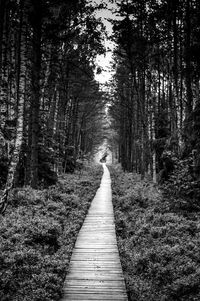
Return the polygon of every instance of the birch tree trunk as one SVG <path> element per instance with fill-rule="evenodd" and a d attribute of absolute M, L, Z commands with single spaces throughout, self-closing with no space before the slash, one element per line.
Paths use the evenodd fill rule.
<path fill-rule="evenodd" d="M 157 183 L 156 167 L 156 151 L 154 147 L 152 158 L 153 162 L 153 182 L 156 183 Z M 155 112 L 155 108 L 154 111 L 152 118 L 153 116 L 152 121 L 152 141 L 155 141 L 155 114 L 154 116 Z"/>
<path fill-rule="evenodd" d="M 15 182 L 15 179 L 16 169 L 19 161 L 21 148 L 23 140 L 23 132 L 24 126 L 23 128 L 24 120 L 24 100 L 25 102 L 24 95 L 25 85 L 26 63 L 26 59 L 25 61 L 26 53 L 26 49 L 25 36 L 23 33 L 19 41 L 20 42 L 19 49 L 21 56 L 20 63 L 21 61 L 21 66 L 19 66 L 20 70 L 19 71 L 20 76 L 19 80 L 18 101 L 17 114 L 17 118 L 16 135 L 14 147 L 13 152 L 11 156 L 10 165 L 9 164 L 7 179 L 5 187 L 0 202 L 0 213 L 4 213 L 6 209 L 8 204 L 9 194 Z"/>
<path fill-rule="evenodd" d="M 39 126 L 40 100 L 40 91 L 41 93 L 40 84 L 41 60 L 41 35 L 42 19 L 40 15 L 36 21 L 36 12 L 33 16 L 35 20 L 32 22 L 33 30 L 33 45 L 32 49 L 33 53 L 32 74 L 31 87 L 32 85 L 31 110 L 32 117 L 31 124 L 31 147 L 30 158 L 31 156 L 30 165 L 30 183 L 32 188 L 37 188 L 38 178 L 38 166 L 39 144 L 39 133 L 40 135 Z M 36 10 L 36 7 L 33 8 Z"/>
<path fill-rule="evenodd" d="M 3 37 L 4 24 L 5 14 L 6 2 L 8 1 L 4 0 L 0 0 L 0 82 L 1 84 L 1 79 L 2 63 L 2 53 Z"/>

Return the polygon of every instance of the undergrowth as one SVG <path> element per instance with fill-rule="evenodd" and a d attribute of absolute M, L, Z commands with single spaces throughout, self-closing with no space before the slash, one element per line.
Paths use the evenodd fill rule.
<path fill-rule="evenodd" d="M 138 180 L 138 177 L 128 173 L 122 173 L 121 171 L 110 167 L 112 179 L 113 199 L 118 243 L 122 265 L 125 278 L 129 300 L 134 301 L 196 301 L 200 299 L 200 217 L 198 212 L 189 215 L 177 210 L 177 206 L 172 206 L 174 205 L 169 203 L 177 200 L 170 198 L 170 191 L 168 191 L 168 199 L 165 192 L 164 198 L 159 189 L 152 182 Z"/>
<path fill-rule="evenodd" d="M 0 301 L 55 301 L 60 299 L 62 294 L 62 287 L 68 268 L 70 258 L 77 235 L 82 224 L 91 202 L 100 183 L 100 179 L 102 174 L 101 166 L 93 168 L 88 167 L 79 172 L 72 174 L 68 174 L 59 179 L 58 184 L 45 190 L 34 190 L 30 188 L 22 188 L 13 190 L 11 203 L 4 217 L 0 217 Z"/>

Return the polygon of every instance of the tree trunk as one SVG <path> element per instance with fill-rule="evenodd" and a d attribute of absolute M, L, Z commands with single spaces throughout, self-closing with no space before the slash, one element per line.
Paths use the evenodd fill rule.
<path fill-rule="evenodd" d="M 192 112 L 193 106 L 193 98 L 192 89 L 191 70 L 191 53 L 190 55 L 191 49 L 191 22 L 190 17 L 191 19 L 190 8 L 190 0 L 187 0 L 186 5 L 185 27 L 185 56 L 186 70 L 185 74 L 186 88 L 186 116 L 185 118 L 187 123 Z"/>
<path fill-rule="evenodd" d="M 1 83 L 1 79 L 2 63 L 2 52 L 3 38 L 4 24 L 5 14 L 6 4 L 7 0 L 0 0 L 0 85 Z"/>
<path fill-rule="evenodd" d="M 14 147 L 10 162 L 10 164 L 8 170 L 8 174 L 6 183 L 1 200 L 0 201 L 0 213 L 4 213 L 7 207 L 8 201 L 9 193 L 13 186 L 15 182 L 15 179 L 16 169 L 19 161 L 21 148 L 23 140 L 23 134 L 24 126 L 23 128 L 24 120 L 24 95 L 25 85 L 26 63 L 26 51 L 25 34 L 22 34 L 19 41 L 20 44 L 18 48 L 18 51 L 20 51 L 20 59 L 21 65 L 17 68 L 21 68 L 18 71 L 20 75 L 19 80 L 18 99 L 17 116 L 16 135 Z"/>
<path fill-rule="evenodd" d="M 31 148 L 30 159 L 31 157 L 30 164 L 30 184 L 32 188 L 37 188 L 38 178 L 38 166 L 39 144 L 39 122 L 40 100 L 40 83 L 41 61 L 41 19 L 33 23 L 33 45 L 32 49 L 33 53 L 32 74 L 31 85 L 32 85 L 31 108 L 32 121 L 31 124 Z"/>

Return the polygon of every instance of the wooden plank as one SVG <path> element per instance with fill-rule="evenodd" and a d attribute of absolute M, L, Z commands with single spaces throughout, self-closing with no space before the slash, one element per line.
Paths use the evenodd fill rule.
<path fill-rule="evenodd" d="M 106 268 L 110 269 L 115 267 L 116 268 L 121 269 L 121 264 L 116 262 L 109 262 L 99 261 L 95 262 L 89 261 L 71 261 L 70 266 L 71 267 L 75 268 L 76 267 L 81 267 L 79 268 L 87 266 L 89 269 L 89 267 L 96 268 Z"/>
<path fill-rule="evenodd" d="M 71 286 L 77 286 L 77 288 L 87 287 L 85 288 L 91 287 L 108 288 L 122 288 L 122 290 L 125 286 L 124 285 L 124 281 L 120 280 L 115 280 L 109 281 L 93 279 L 94 280 L 85 280 L 77 279 L 79 280 L 70 279 L 66 279 L 64 287 L 64 290 L 69 290 L 67 289 Z"/>
<path fill-rule="evenodd" d="M 123 277 L 119 272 L 114 273 L 110 273 L 102 271 L 93 271 L 89 270 L 91 271 L 82 271 L 78 273 L 77 271 L 71 272 L 70 271 L 70 276 L 69 276 L 65 279 L 70 279 L 74 280 L 78 279 L 79 280 L 93 280 L 93 279 L 105 281 L 113 281 L 113 277 L 116 280 L 123 281 L 124 278 Z"/>
<path fill-rule="evenodd" d="M 80 268 L 84 268 L 86 267 L 96 269 L 102 269 L 104 268 L 106 270 L 112 269 L 113 270 L 121 270 L 121 267 L 120 262 L 118 262 L 112 261 L 111 263 L 106 261 L 103 262 L 103 264 L 99 263 L 99 261 L 93 260 L 91 261 L 85 261 L 84 260 L 85 264 L 80 265 Z M 75 261 L 72 261 L 74 262 L 70 264 L 70 273 L 72 268 L 79 268 L 79 260 Z"/>
<path fill-rule="evenodd" d="M 86 267 L 82 267 L 78 268 L 77 266 L 77 268 L 73 267 L 73 272 L 77 273 L 78 272 L 80 273 L 81 271 L 81 274 L 84 273 L 94 272 L 101 273 L 104 275 L 109 274 L 121 274 L 121 270 L 120 268 L 116 269 L 110 268 L 110 267 L 106 269 L 105 267 L 103 268 Z"/>
<path fill-rule="evenodd" d="M 117 254 L 118 256 L 118 252 L 115 248 L 111 247 L 113 248 L 107 248 L 103 249 L 102 247 L 100 248 L 92 248 L 94 249 L 90 248 L 75 248 L 73 251 L 74 254 L 78 254 L 81 253 L 80 256 L 82 256 L 82 253 L 86 253 L 88 254 L 92 253 L 105 254 Z"/>
<path fill-rule="evenodd" d="M 109 301 L 113 300 L 120 301 L 128 301 L 119 256 L 116 239 L 113 210 L 112 201 L 110 174 L 104 163 L 104 173 L 102 178 L 101 185 L 96 194 L 93 200 L 87 216 L 80 231 L 74 248 L 70 263 L 69 273 L 66 278 L 63 290 L 63 301 L 84 301 L 88 300 Z"/>
<path fill-rule="evenodd" d="M 88 300 L 108 301 L 112 300 L 117 301 L 127 301 L 127 296 L 123 294 L 123 296 L 121 293 L 113 295 L 111 294 L 100 294 L 102 293 L 95 294 L 81 293 L 83 294 L 73 293 L 69 293 L 67 292 L 65 296 L 66 296 L 66 300 L 71 301 L 79 300 L 83 301 L 85 300 L 90 301 Z"/>
<path fill-rule="evenodd" d="M 92 288 L 87 288 L 83 287 L 82 289 L 76 286 L 76 287 L 71 286 L 70 289 L 70 293 L 77 293 L 77 288 L 79 289 L 79 293 L 81 294 L 85 293 L 92 294 L 100 293 L 105 295 L 109 294 L 114 295 L 118 295 L 119 293 L 123 295 L 125 295 L 123 289 L 119 289 L 117 288 L 113 289 L 112 287 L 105 289 L 107 288 L 102 288 L 104 289 L 94 287 Z"/>
<path fill-rule="evenodd" d="M 112 262 L 118 261 L 116 260 L 118 259 L 116 255 L 116 258 L 113 258 L 113 256 L 109 256 L 107 255 L 105 256 L 96 254 L 92 255 L 94 254 L 89 255 L 91 254 L 84 254 L 86 255 L 82 255 L 82 258 L 89 261 L 99 261 L 97 260 L 102 259 L 107 262 L 113 261 Z M 72 260 L 80 260 L 80 256 L 79 255 L 73 254 L 72 256 Z"/>

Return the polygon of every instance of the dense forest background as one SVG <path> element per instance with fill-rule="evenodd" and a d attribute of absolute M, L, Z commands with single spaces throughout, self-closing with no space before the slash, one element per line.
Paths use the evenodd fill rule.
<path fill-rule="evenodd" d="M 115 71 L 113 82 L 113 93 L 110 103 L 110 113 L 112 117 L 113 125 L 118 134 L 118 156 L 124 169 L 131 172 L 136 171 L 144 177 L 146 173 L 151 174 L 155 181 L 158 174 L 157 180 L 165 180 L 174 167 L 177 159 L 187 159 L 186 165 L 191 166 L 194 178 L 199 178 L 200 154 L 200 126 L 199 122 L 200 110 L 199 91 L 200 67 L 200 5 L 198 1 L 187 0 L 183 1 L 169 1 L 116 1 L 117 9 L 120 20 L 113 22 L 113 39 L 116 43 L 113 67 Z"/>
<path fill-rule="evenodd" d="M 60 300 L 64 281 L 69 265 L 69 261 L 75 240 L 100 181 L 102 169 L 91 164 L 98 148 L 104 158 L 112 152 L 112 164 L 111 170 L 114 209 L 118 243 L 129 299 L 139 301 L 154 300 L 200 300 L 199 244 L 200 226 L 200 97 L 200 2 L 196 0 L 112 0 L 106 1 L 68 0 L 0 0 L 0 214 L 0 297 L 1 301 Z M 97 63 L 97 56 L 106 54 L 106 43 L 108 39 L 114 46 L 112 66 L 112 79 L 103 86 L 96 79 L 96 75 L 103 71 Z M 108 3 L 114 8 L 109 12 L 114 15 L 110 21 L 113 27 L 113 32 L 107 34 L 103 14 Z M 96 12 L 102 13 L 102 18 L 97 18 Z"/>

